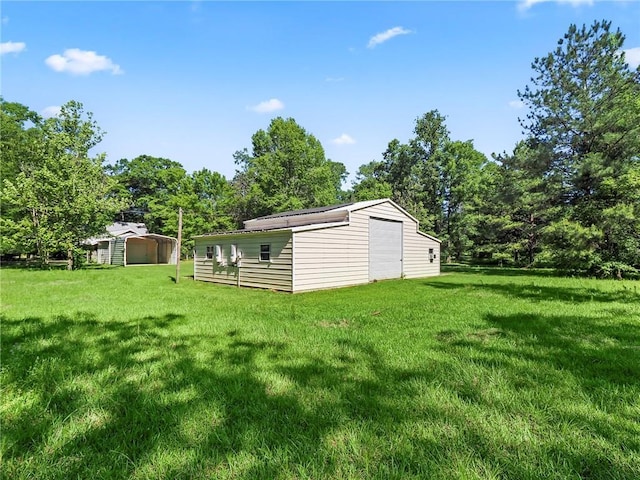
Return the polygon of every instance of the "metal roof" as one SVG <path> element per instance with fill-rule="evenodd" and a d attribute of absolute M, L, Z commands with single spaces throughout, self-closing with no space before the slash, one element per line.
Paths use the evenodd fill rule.
<path fill-rule="evenodd" d="M 136 222 L 116 222 L 111 225 L 107 226 L 106 229 L 107 233 L 113 236 L 121 236 L 130 233 L 136 235 L 143 235 L 148 233 L 147 227 L 144 223 Z"/>
<path fill-rule="evenodd" d="M 220 231 L 199 235 L 195 235 L 191 238 L 197 238 L 218 236 L 239 235 L 264 234 L 278 232 L 293 232 L 295 233 L 305 231 L 338 227 L 349 225 L 349 222 L 332 222 L 330 223 L 317 223 L 287 227 L 267 228 L 263 229 L 247 230 L 243 229 L 230 231 Z"/>
<path fill-rule="evenodd" d="M 387 198 L 372 200 L 355 202 L 283 212 L 255 218 L 245 222 L 245 228 L 240 230 L 212 232 L 207 234 L 193 236 L 193 238 L 198 238 L 212 236 L 255 234 L 288 231 L 295 232 L 318 229 L 338 227 L 348 225 L 349 221 L 341 221 L 322 219 L 320 214 L 333 211 L 346 211 L 351 212 L 388 202 L 416 223 L 417 233 L 432 239 L 440 243 L 440 240 L 419 230 L 418 227 L 419 223 L 418 220 L 393 201 Z M 305 220 L 301 223 L 290 225 L 269 225 L 269 221 L 260 229 L 261 224 L 259 221 L 257 228 L 246 228 L 246 223 L 265 220 L 274 220 L 280 218 L 302 216 L 309 215 L 308 221 Z M 314 213 L 319 215 L 314 217 Z"/>
<path fill-rule="evenodd" d="M 260 220 L 278 218 L 292 216 L 304 215 L 307 214 L 320 213 L 338 209 L 354 205 L 356 203 L 352 202 L 351 203 L 347 203 L 329 206 L 311 208 L 289 211 L 277 213 L 252 219 L 253 220 Z"/>
<path fill-rule="evenodd" d="M 106 227 L 106 233 L 100 236 L 87 239 L 83 243 L 91 245 L 95 245 L 99 242 L 106 241 L 116 238 L 141 238 L 145 237 L 152 238 L 160 238 L 176 240 L 177 238 L 153 233 L 149 233 L 145 224 L 137 222 L 115 222 L 115 223 Z"/>

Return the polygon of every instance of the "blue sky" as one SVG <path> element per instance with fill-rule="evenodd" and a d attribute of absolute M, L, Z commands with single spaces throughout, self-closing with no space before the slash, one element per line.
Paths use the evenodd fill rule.
<path fill-rule="evenodd" d="M 60 105 L 72 99 L 82 102 L 106 134 L 96 151 L 106 153 L 108 163 L 145 154 L 178 160 L 189 172 L 205 167 L 231 178 L 234 173 L 233 152 L 251 146 L 251 136 L 277 116 L 291 117 L 322 142 L 328 158 L 344 163 L 353 178 L 359 166 L 380 158 L 389 141 L 396 138 L 405 143 L 412 135 L 415 119 L 433 108 L 445 115 L 453 140 L 473 140 L 476 148 L 488 156 L 493 152 L 511 151 L 522 135 L 517 118 L 527 115 L 516 94 L 530 82 L 532 59 L 552 51 L 571 23 L 591 25 L 595 20 L 609 19 L 626 34 L 627 59 L 635 67 L 640 61 L 640 2 L 632 1 L 561 0 L 516 1 L 384 2 L 216 2 L 212 1 L 152 2 L 1 2 L 2 88 L 4 100 L 19 102 L 44 115 L 52 115 Z"/>

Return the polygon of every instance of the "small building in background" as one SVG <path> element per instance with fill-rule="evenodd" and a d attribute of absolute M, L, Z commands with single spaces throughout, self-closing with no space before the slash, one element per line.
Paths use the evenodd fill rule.
<path fill-rule="evenodd" d="M 116 222 L 106 228 L 107 234 L 100 237 L 89 239 L 85 243 L 89 248 L 89 260 L 97 263 L 104 264 L 125 266 L 129 265 L 170 264 L 177 264 L 177 239 L 172 237 L 149 233 L 144 224 L 132 222 Z"/>
<path fill-rule="evenodd" d="M 436 276 L 440 273 L 440 240 L 419 231 L 418 221 L 389 198 L 280 213 L 245 221 L 243 230 L 221 233 L 214 233 L 195 237 L 194 278 L 198 280 L 240 286 L 264 288 L 293 292 L 299 292 L 356 285 L 384 279 Z"/>

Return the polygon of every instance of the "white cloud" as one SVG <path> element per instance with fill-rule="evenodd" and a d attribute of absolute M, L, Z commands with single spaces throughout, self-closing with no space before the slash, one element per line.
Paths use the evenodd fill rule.
<path fill-rule="evenodd" d="M 577 7 L 582 5 L 586 5 L 590 6 L 593 5 L 595 0 L 521 0 L 518 5 L 518 8 L 522 11 L 528 10 L 537 4 L 554 2 L 560 4 L 569 4 L 574 7 Z"/>
<path fill-rule="evenodd" d="M 640 64 L 640 47 L 635 47 L 628 49 L 624 50 L 625 55 L 625 59 L 629 66 L 633 69 L 637 68 Z"/>
<path fill-rule="evenodd" d="M 26 44 L 23 42 L 15 42 L 7 41 L 9 42 L 4 42 L 0 44 L 0 54 L 3 55 L 9 53 L 20 53 L 26 49 Z"/>
<path fill-rule="evenodd" d="M 327 82 L 332 83 L 336 82 L 340 82 L 344 81 L 344 77 L 326 77 L 325 80 Z"/>
<path fill-rule="evenodd" d="M 511 100 L 508 105 L 512 108 L 517 109 L 525 108 L 524 107 L 524 103 L 520 100 Z"/>
<path fill-rule="evenodd" d="M 285 105 L 283 102 L 276 98 L 272 98 L 272 99 L 265 101 L 259 103 L 259 104 L 249 107 L 248 109 L 258 113 L 268 113 L 283 109 Z"/>
<path fill-rule="evenodd" d="M 337 145 L 348 145 L 355 144 L 356 142 L 351 136 L 345 133 L 342 134 L 342 135 L 330 141 L 334 144 Z"/>
<path fill-rule="evenodd" d="M 109 71 L 115 75 L 124 73 L 119 66 L 106 56 L 100 55 L 93 51 L 84 51 L 76 48 L 64 50 L 63 55 L 56 54 L 49 57 L 45 60 L 46 64 L 55 71 L 60 72 L 67 72 L 74 75 L 88 75 L 97 71 Z"/>
<path fill-rule="evenodd" d="M 46 118 L 55 117 L 59 116 L 61 111 L 61 107 L 59 106 L 48 106 L 41 111 L 41 115 Z"/>
<path fill-rule="evenodd" d="M 379 33 L 370 38 L 368 45 L 367 44 L 368 48 L 373 48 L 377 45 L 385 42 L 396 36 L 414 33 L 410 30 L 406 29 L 402 27 L 394 27 L 383 32 Z"/>
<path fill-rule="evenodd" d="M 7 16 L 3 16 L 1 20 L 2 25 L 5 25 L 9 23 L 9 17 Z"/>

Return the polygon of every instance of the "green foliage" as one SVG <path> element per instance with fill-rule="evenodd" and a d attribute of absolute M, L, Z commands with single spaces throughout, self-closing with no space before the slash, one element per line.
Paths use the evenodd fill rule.
<path fill-rule="evenodd" d="M 451 141 L 445 122 L 445 118 L 435 109 L 416 119 L 414 131 L 415 136 L 405 145 L 396 139 L 392 140 L 384 153 L 382 162 L 372 162 L 361 167 L 357 178 L 361 183 L 354 186 L 354 194 L 357 199 L 383 198 L 389 196 L 418 219 L 423 230 L 439 237 L 442 241 L 442 255 L 448 261 L 460 259 L 472 245 L 472 237 L 477 221 L 475 211 L 480 185 L 481 170 L 486 161 L 484 155 L 474 149 L 472 142 Z"/>
<path fill-rule="evenodd" d="M 0 178 L 5 179 L 13 179 L 30 164 L 35 161 L 34 156 L 37 151 L 37 145 L 40 141 L 42 119 L 37 113 L 32 111 L 26 106 L 13 102 L 7 102 L 0 96 L 0 151 L 2 159 L 0 163 Z"/>
<path fill-rule="evenodd" d="M 112 181 L 104 172 L 102 155 L 91 158 L 88 152 L 102 140 L 102 132 L 92 118 L 92 113 L 84 114 L 82 103 L 71 101 L 62 106 L 60 115 L 43 121 L 33 116 L 28 119 L 37 121 L 32 127 L 20 134 L 15 127 L 12 137 L 2 148 L 8 150 L 14 175 L 3 179 L 2 198 L 9 214 L 3 223 L 8 239 L 2 244 L 27 253 L 36 250 L 42 262 L 47 262 L 50 254 L 57 252 L 66 252 L 71 268 L 83 241 L 102 232 L 115 212 L 122 208 L 122 202 L 114 195 Z M 20 153 L 25 150 L 25 142 L 28 146 L 26 157 Z M 13 126 L 25 125 L 18 120 Z"/>
<path fill-rule="evenodd" d="M 633 278 L 637 279 L 640 278 L 640 270 L 637 269 L 623 262 L 604 262 L 604 263 L 597 265 L 595 270 L 598 277 L 603 278 L 615 278 L 619 280 L 623 278 Z"/>
<path fill-rule="evenodd" d="M 553 202 L 562 210 L 553 216 L 555 225 L 550 225 L 547 248 L 554 249 L 551 256 L 561 262 L 564 267 L 593 272 L 599 262 L 621 262 L 632 268 L 640 267 L 638 227 L 639 200 L 638 168 L 640 144 L 640 68 L 631 72 L 621 53 L 625 39 L 620 30 L 612 32 L 610 21 L 595 22 L 590 28 L 571 25 L 568 32 L 559 40 L 557 49 L 543 58 L 536 58 L 532 66 L 537 76 L 532 79 L 533 87 L 518 93 L 520 97 L 530 108 L 530 113 L 522 124 L 540 150 L 550 152 L 549 159 L 537 178 L 556 185 L 554 193 L 547 193 L 546 207 Z M 574 238 L 575 242 L 565 242 L 566 238 Z"/>
<path fill-rule="evenodd" d="M 601 233 L 596 226 L 584 227 L 579 223 L 566 219 L 552 223 L 544 229 L 545 245 L 549 248 L 552 261 L 557 268 L 573 272 L 588 271 L 592 270 L 600 264 L 602 259 L 598 252 L 598 244 L 602 237 Z"/>
<path fill-rule="evenodd" d="M 216 231 L 226 231 L 234 228 L 235 224 L 230 213 L 234 195 L 231 184 L 220 174 L 204 168 L 185 177 L 179 190 L 170 196 L 163 208 L 154 204 L 153 212 L 159 217 L 163 218 L 163 231 L 165 235 L 176 236 L 178 229 L 178 218 L 177 213 L 179 208 L 183 208 L 182 252 L 183 256 L 190 255 L 193 250 L 194 243 L 193 236 Z"/>
<path fill-rule="evenodd" d="M 355 201 L 360 201 L 373 200 L 392 197 L 392 186 L 385 180 L 384 163 L 377 161 L 373 161 L 368 164 L 362 165 L 359 169 L 356 175 L 356 180 L 353 187 L 353 193 Z"/>
<path fill-rule="evenodd" d="M 453 258 L 460 260 L 473 244 L 471 238 L 474 232 L 477 221 L 477 205 L 479 200 L 478 196 L 482 179 L 482 169 L 488 160 L 483 154 L 475 150 L 471 141 L 464 142 L 452 141 L 444 146 L 441 158 L 441 177 L 443 220 L 444 225 L 442 238 L 449 262 Z"/>
<path fill-rule="evenodd" d="M 544 177 L 543 173 L 550 158 L 549 152 L 533 142 L 519 142 L 512 155 L 504 154 L 495 156 L 494 161 L 483 165 L 479 198 L 477 205 L 478 227 L 474 241 L 474 255 L 480 258 L 492 258 L 503 262 L 509 257 L 509 261 L 516 265 L 532 265 L 542 247 L 541 230 L 557 217 L 562 200 L 558 192 L 558 183 L 553 176 Z"/>
<path fill-rule="evenodd" d="M 464 258 L 517 265 L 543 264 L 583 273 L 606 275 L 611 271 L 632 273 L 640 268 L 640 67 L 631 71 L 623 55 L 624 36 L 619 30 L 612 31 L 610 21 L 595 22 L 590 28 L 571 25 L 554 52 L 534 60 L 532 84 L 517 94 L 529 109 L 528 116 L 520 121 L 528 137 L 516 145 L 512 154 L 497 155 L 491 163 L 473 149 L 471 142 L 457 142 L 450 139 L 443 116 L 435 109 L 417 119 L 413 138 L 405 145 L 394 139 L 383 154 L 383 161 L 362 166 L 354 190 L 355 197 L 364 199 L 391 190 L 391 197 L 420 220 L 422 228 L 442 239 L 443 259 L 459 261 Z"/>
<path fill-rule="evenodd" d="M 24 215 L 19 206 L 10 200 L 7 189 L 13 187 L 6 184 L 5 180 L 14 181 L 20 172 L 33 170 L 38 163 L 37 158 L 39 147 L 42 142 L 41 117 L 27 107 L 18 103 L 5 101 L 0 96 L 0 156 L 2 160 L 0 164 L 0 253 L 5 254 L 16 254 L 35 251 L 35 245 L 29 235 L 24 233 L 30 231 L 30 219 Z"/>
<path fill-rule="evenodd" d="M 129 199 L 130 204 L 128 213 L 132 221 L 145 221 L 150 232 L 163 234 L 164 229 L 165 215 L 157 211 L 165 208 L 171 196 L 179 193 L 187 173 L 180 163 L 168 159 L 142 155 L 131 160 L 121 159 L 114 165 L 108 167 L 111 175 L 117 180 L 120 192 L 122 196 Z"/>
<path fill-rule="evenodd" d="M 630 155 L 637 155 L 640 127 L 637 121 L 640 71 L 631 72 L 621 53 L 625 38 L 619 30 L 612 32 L 610 21 L 594 22 L 590 28 L 571 25 L 554 52 L 533 61 L 532 68 L 537 76 L 531 79 L 535 90 L 528 87 L 518 95 L 531 109 L 526 121 L 522 121 L 523 127 L 537 140 L 551 146 L 554 152 L 554 167 L 563 173 L 566 183 L 584 192 L 598 182 L 598 178 L 589 178 L 595 172 L 589 162 L 583 163 L 585 155 L 596 152 L 604 156 L 600 161 L 610 162 L 605 167 L 613 169 L 622 167 Z"/>
<path fill-rule="evenodd" d="M 129 208 L 121 214 L 128 220 L 144 222 L 150 232 L 175 237 L 178 233 L 178 209 L 183 208 L 182 256 L 190 256 L 194 243 L 192 236 L 220 230 L 229 230 L 235 226 L 231 215 L 233 192 L 230 185 L 222 175 L 204 168 L 188 175 L 180 163 L 167 159 L 143 155 L 130 160 L 122 159 L 109 168 L 111 173 L 118 183 L 122 197 L 129 198 Z"/>
<path fill-rule="evenodd" d="M 635 271 L 640 264 L 640 70 L 630 71 L 621 54 L 624 38 L 620 31 L 612 32 L 609 22 L 594 22 L 591 28 L 571 26 L 555 51 L 542 58 L 536 58 L 532 66 L 536 76 L 519 96 L 530 109 L 526 119 L 520 121 L 529 137 L 517 145 L 512 154 L 495 156 L 496 166 L 487 169 L 478 204 L 478 227 L 474 239 L 473 254 L 478 258 L 488 257 L 503 262 L 510 253 L 512 263 L 522 265 L 545 264 L 572 271 L 607 276 L 613 269 L 621 274 Z"/>
<path fill-rule="evenodd" d="M 343 164 L 326 159 L 323 147 L 315 137 L 308 133 L 291 118 L 285 119 L 279 117 L 272 120 L 267 130 L 259 130 L 252 137 L 252 151 L 251 155 L 245 150 L 238 151 L 234 156 L 238 169 L 234 182 L 237 194 L 237 212 L 239 221 L 263 215 L 290 210 L 335 204 L 341 196 L 341 185 L 347 173 Z"/>
<path fill-rule="evenodd" d="M 412 137 L 405 144 L 394 138 L 380 159 L 361 166 L 351 193 L 340 190 L 347 173 L 343 164 L 327 159 L 319 141 L 291 119 L 274 118 L 266 130 L 258 130 L 252 137 L 251 149 L 238 150 L 233 157 L 238 168 L 232 182 L 207 169 L 188 174 L 179 162 L 143 155 L 108 167 L 109 178 L 104 175 L 103 157 L 90 158 L 89 151 L 101 141 L 102 132 L 78 102 L 67 103 L 60 117 L 45 120 L 25 106 L 0 100 L 1 153 L 0 251 L 5 254 L 38 252 L 42 259 L 61 249 L 73 258 L 81 240 L 99 232 L 113 217 L 108 218 L 117 206 L 128 205 L 120 214 L 120 219 L 145 222 L 151 232 L 176 237 L 178 209 L 183 208 L 183 255 L 190 254 L 193 235 L 240 227 L 245 219 L 282 211 L 378 198 L 390 197 L 420 221 L 421 229 L 442 239 L 442 257 L 448 261 L 469 260 L 521 266 L 548 265 L 592 275 L 621 277 L 640 270 L 640 66 L 632 71 L 624 58 L 624 35 L 605 20 L 588 26 L 570 26 L 554 51 L 533 61 L 531 84 L 517 94 L 530 111 L 521 124 L 527 136 L 509 154 L 504 153 L 489 161 L 471 143 L 451 139 L 444 115 L 434 109 L 416 119 Z"/>

